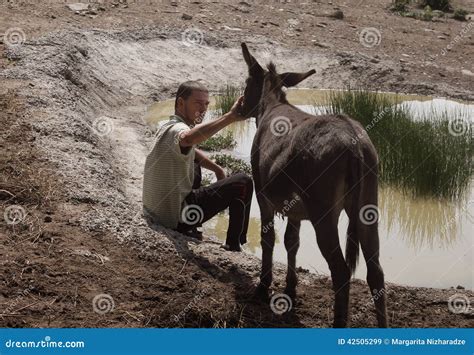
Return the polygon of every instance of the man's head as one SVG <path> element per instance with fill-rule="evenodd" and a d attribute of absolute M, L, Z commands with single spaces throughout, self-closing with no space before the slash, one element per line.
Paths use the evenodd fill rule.
<path fill-rule="evenodd" d="M 201 123 L 208 108 L 209 102 L 209 93 L 207 87 L 199 81 L 188 81 L 181 84 L 178 89 L 175 102 L 175 114 L 181 117 L 190 125 Z"/>

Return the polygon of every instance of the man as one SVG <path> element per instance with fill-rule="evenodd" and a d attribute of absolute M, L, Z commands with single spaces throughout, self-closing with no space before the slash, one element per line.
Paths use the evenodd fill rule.
<path fill-rule="evenodd" d="M 161 124 L 157 132 L 154 146 L 146 160 L 144 176 L 143 197 L 144 214 L 153 221 L 193 237 L 200 237 L 197 227 L 224 209 L 229 208 L 229 223 L 226 241 L 223 247 L 227 250 L 240 251 L 240 245 L 246 242 L 253 187 L 252 178 L 240 172 L 227 178 L 222 167 L 213 162 L 200 150 L 194 147 L 230 124 L 245 119 L 239 113 L 243 97 L 238 99 L 229 112 L 217 119 L 201 123 L 209 104 L 209 92 L 201 82 L 189 81 L 179 85 L 175 102 L 175 114 L 167 121 Z M 201 166 L 215 173 L 218 181 L 206 187 L 200 187 L 200 175 Z"/>

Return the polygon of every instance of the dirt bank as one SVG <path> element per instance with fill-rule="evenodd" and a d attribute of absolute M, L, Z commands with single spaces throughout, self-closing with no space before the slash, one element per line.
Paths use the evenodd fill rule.
<path fill-rule="evenodd" d="M 430 23 L 397 17 L 375 2 L 367 1 L 362 7 L 354 9 L 337 4 L 346 14 L 344 21 L 316 16 L 332 10 L 336 4 L 303 5 L 297 8 L 281 3 L 283 11 L 253 4 L 248 7 L 257 14 L 250 19 L 247 7 L 205 3 L 162 7 L 122 3 L 114 7 L 108 3 L 94 14 L 77 15 L 60 5 L 47 8 L 40 5 L 0 5 L 1 29 L 20 27 L 27 36 L 23 45 L 0 44 L 0 96 L 1 142 L 0 199 L 2 213 L 12 205 L 21 206 L 24 217 L 17 225 L 2 219 L 0 223 L 2 264 L 0 302 L 5 310 L 0 316 L 0 325 L 11 327 L 146 327 L 204 326 L 209 327 L 328 327 L 332 322 L 330 280 L 301 270 L 298 300 L 290 313 L 278 317 L 266 304 L 254 304 L 249 298 L 259 273 L 259 261 L 250 255 L 225 252 L 212 237 L 196 242 L 164 229 L 151 230 L 140 217 L 140 199 L 143 162 L 152 140 L 150 132 L 142 120 L 147 105 L 157 100 L 171 98 L 178 83 L 187 79 L 204 79 L 212 91 L 226 82 L 243 83 L 245 68 L 238 46 L 243 39 L 256 51 L 258 58 L 273 59 L 282 70 L 316 69 L 317 73 L 304 86 L 319 88 L 343 88 L 349 84 L 382 90 L 429 94 L 472 100 L 472 78 L 461 70 L 471 70 L 463 60 L 472 52 L 472 38 L 467 37 L 447 54 L 427 65 L 425 56 L 435 55 L 441 49 L 439 44 L 430 42 L 431 32 L 422 30 L 427 26 L 436 31 L 456 34 L 463 24 L 453 21 Z M 470 291 L 411 288 L 388 284 L 390 324 L 395 327 L 472 327 L 472 314 L 449 312 L 447 299 L 458 293 L 472 301 L 474 295 Z M 375 326 L 375 320 L 367 285 L 356 279 L 351 288 L 352 327 Z M 374 22 L 378 15 L 385 19 L 381 45 L 370 49 L 360 45 L 357 31 Z M 183 38 L 184 30 L 201 26 L 202 40 L 198 46 Z M 283 292 L 285 267 L 277 264 L 274 292 Z M 109 294 L 114 302 L 107 298 L 108 313 L 93 307 L 94 297 Z M 400 46 L 401 39 L 421 41 L 427 47 L 422 51 L 415 45 Z M 360 17 L 363 7 L 371 5 L 374 10 L 367 18 Z M 395 29 L 407 28 L 409 22 L 411 31 L 400 38 Z M 192 20 L 182 20 L 182 12 L 194 14 Z M 236 14 L 227 22 L 229 10 Z"/>

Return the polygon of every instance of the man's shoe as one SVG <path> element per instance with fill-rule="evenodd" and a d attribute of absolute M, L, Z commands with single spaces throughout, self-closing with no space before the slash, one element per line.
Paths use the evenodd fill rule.
<path fill-rule="evenodd" d="M 203 235 L 202 231 L 200 231 L 195 227 L 190 230 L 184 233 L 186 235 L 192 238 L 199 240 L 203 240 Z"/>

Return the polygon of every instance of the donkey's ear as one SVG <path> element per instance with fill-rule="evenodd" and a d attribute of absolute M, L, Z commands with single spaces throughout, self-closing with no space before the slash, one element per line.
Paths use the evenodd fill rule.
<path fill-rule="evenodd" d="M 312 75 L 317 72 L 313 69 L 305 73 L 294 73 L 290 72 L 279 74 L 279 77 L 285 87 L 291 87 L 296 85 L 308 77 Z"/>
<path fill-rule="evenodd" d="M 250 53 L 248 49 L 246 44 L 243 42 L 241 44 L 243 55 L 244 58 L 247 64 L 249 69 L 249 73 L 252 73 L 258 71 L 263 71 L 262 67 L 260 65 L 257 61 Z"/>

